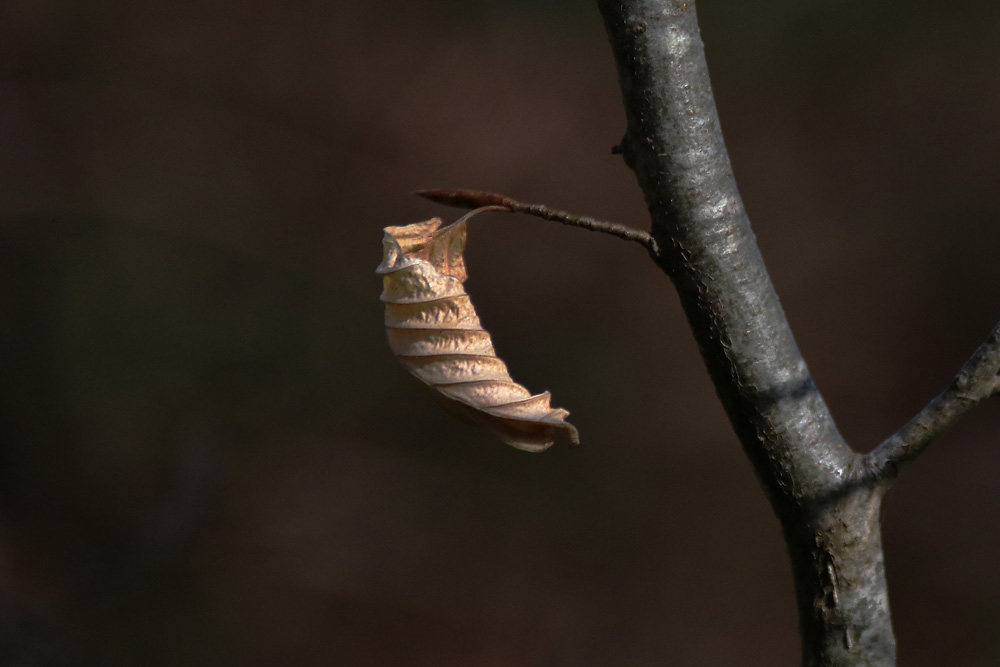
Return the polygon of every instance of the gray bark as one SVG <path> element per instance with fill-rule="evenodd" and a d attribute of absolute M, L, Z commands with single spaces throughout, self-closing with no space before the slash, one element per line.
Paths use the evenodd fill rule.
<path fill-rule="evenodd" d="M 712 380 L 734 428 L 782 524 L 791 559 L 797 596 L 805 665 L 890 665 L 895 663 L 895 643 L 891 625 L 878 521 L 885 487 L 867 473 L 866 461 L 845 444 L 800 354 L 763 263 L 737 188 L 721 133 L 693 2 L 676 0 L 598 0 L 617 65 L 627 117 L 627 130 L 620 149 L 639 180 L 652 220 L 651 232 L 660 250 L 653 257 L 674 282 Z"/>

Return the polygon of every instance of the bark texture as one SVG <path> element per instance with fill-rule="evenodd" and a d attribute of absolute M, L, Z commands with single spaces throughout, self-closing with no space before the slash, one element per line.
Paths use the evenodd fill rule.
<path fill-rule="evenodd" d="M 791 559 L 797 595 L 805 665 L 892 665 L 896 661 L 882 556 L 879 516 L 885 486 L 869 475 L 865 459 L 851 450 L 841 437 L 797 347 L 762 260 L 737 188 L 721 133 L 693 2 L 674 0 L 598 0 L 617 65 L 628 123 L 620 151 L 636 174 L 651 215 L 657 262 L 674 282 L 708 370 L 732 424 L 782 524 Z"/>

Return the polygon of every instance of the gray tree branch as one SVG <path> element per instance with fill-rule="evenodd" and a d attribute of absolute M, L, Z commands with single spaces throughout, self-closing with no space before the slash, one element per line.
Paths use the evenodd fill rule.
<path fill-rule="evenodd" d="M 763 263 L 738 191 L 721 133 L 693 0 L 598 0 L 616 61 L 628 124 L 621 150 L 639 180 L 652 218 L 652 234 L 661 250 L 656 261 L 674 282 L 707 367 L 730 420 L 782 524 L 793 566 L 803 644 L 803 665 L 892 665 L 896 655 L 886 592 L 879 525 L 881 490 L 861 475 L 863 460 L 844 443 L 797 347 Z"/>
<path fill-rule="evenodd" d="M 882 443 L 865 458 L 870 476 L 881 482 L 890 482 L 904 466 L 912 462 L 941 434 L 950 427 L 964 414 L 987 399 L 996 395 L 1000 389 L 1000 323 L 998 323 L 984 342 L 963 366 L 947 389 L 928 403 L 915 417 Z"/>

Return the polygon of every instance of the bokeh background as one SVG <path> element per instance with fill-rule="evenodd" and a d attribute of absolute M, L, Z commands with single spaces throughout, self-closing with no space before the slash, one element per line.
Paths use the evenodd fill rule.
<path fill-rule="evenodd" d="M 642 227 L 649 223 L 633 176 L 610 149 L 622 136 L 624 118 L 611 56 L 593 3 L 504 1 L 318 2 L 7 0 L 0 13 L 0 665 L 276 665 L 526 667 L 637 665 L 794 665 L 799 651 L 790 574 L 778 526 L 717 402 L 672 289 L 638 246 L 536 220 L 490 213 L 471 225 L 468 287 L 515 378 L 571 410 L 584 445 L 530 456 L 445 415 L 396 364 L 384 343 L 378 265 L 382 226 L 456 214 L 408 195 L 419 187 L 475 187 Z M 743 196 L 800 345 L 847 438 L 860 450 L 871 449 L 942 388 L 999 317 L 1000 9 L 995 2 L 704 1 L 699 10 L 721 116 Z M 992 404 L 967 417 L 901 479 L 884 516 L 889 578 L 901 659 L 907 666 L 1000 664 L 1000 412 Z"/>

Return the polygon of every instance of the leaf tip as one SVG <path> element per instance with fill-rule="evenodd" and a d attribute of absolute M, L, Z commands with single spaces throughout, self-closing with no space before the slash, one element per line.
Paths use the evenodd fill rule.
<path fill-rule="evenodd" d="M 574 447 L 578 447 L 580 444 L 580 438 L 579 431 L 575 427 L 568 423 L 567 424 L 567 432 L 570 442 L 570 446 Z"/>

